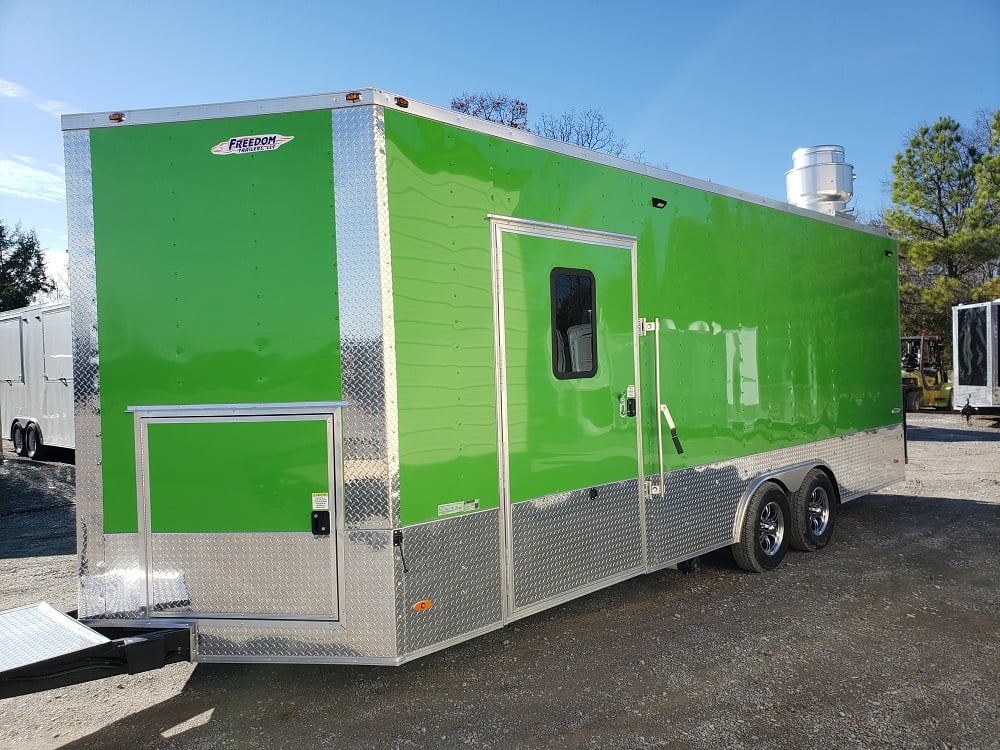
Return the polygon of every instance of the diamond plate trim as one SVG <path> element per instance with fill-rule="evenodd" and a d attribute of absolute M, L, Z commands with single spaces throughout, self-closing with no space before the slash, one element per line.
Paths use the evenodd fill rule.
<path fill-rule="evenodd" d="M 334 193 L 342 348 L 343 394 L 349 405 L 344 411 L 344 478 L 345 524 L 348 529 L 371 528 L 389 529 L 399 524 L 398 420 L 397 415 L 392 290 L 388 224 L 388 193 L 386 175 L 384 125 L 380 106 L 333 110 Z"/>
<path fill-rule="evenodd" d="M 538 499 L 515 503 L 511 509 L 514 588 L 514 610 L 519 609 L 643 565 L 638 479 L 630 479 L 592 488 L 557 494 Z"/>
<path fill-rule="evenodd" d="M 502 607 L 500 567 L 499 517 L 496 508 L 446 520 L 409 527 L 403 530 L 403 548 L 409 572 L 403 573 L 401 559 L 396 555 L 397 575 L 403 593 L 399 616 L 399 627 L 404 636 L 404 654 L 410 654 L 502 622 Z M 433 606 L 423 611 L 413 610 L 413 604 L 424 600 L 432 601 Z"/>
<path fill-rule="evenodd" d="M 246 661 L 301 660 L 352 663 L 396 662 L 399 652 L 396 633 L 397 599 L 395 590 L 392 537 L 391 530 L 349 531 L 337 542 L 343 546 L 347 579 L 344 604 L 339 625 L 296 624 L 200 621 L 196 638 L 196 659 L 200 661 Z"/>
<path fill-rule="evenodd" d="M 146 592 L 145 566 L 140 535 L 136 533 L 98 536 L 87 572 L 80 578 L 80 619 L 123 618 L 134 618 L 145 616 Z"/>
<path fill-rule="evenodd" d="M 150 535 L 153 569 L 154 613 L 213 613 L 250 617 L 254 615 L 323 616 L 332 619 L 336 617 L 335 592 L 331 586 L 335 564 L 330 537 L 315 537 L 310 533 L 155 533 Z"/>
<path fill-rule="evenodd" d="M 96 260 L 90 137 L 89 130 L 64 132 L 68 233 L 69 267 L 71 294 L 71 317 L 73 345 L 77 534 L 79 572 L 83 583 L 89 575 L 98 575 L 106 568 L 102 502 L 100 398 L 96 285 Z M 103 586 L 84 588 L 80 590 L 79 609 L 81 615 L 100 615 L 105 613 L 106 599 Z"/>
<path fill-rule="evenodd" d="M 822 461 L 830 466 L 838 483 L 842 500 L 847 501 L 904 479 L 904 463 L 892 463 L 902 455 L 902 426 L 892 426 L 712 464 L 670 472 L 665 475 L 666 493 L 647 498 L 648 566 L 654 568 L 733 543 L 737 514 L 741 509 L 741 500 L 759 477 L 787 467 L 813 461 Z M 648 479 L 657 484 L 660 476 L 652 475 Z"/>

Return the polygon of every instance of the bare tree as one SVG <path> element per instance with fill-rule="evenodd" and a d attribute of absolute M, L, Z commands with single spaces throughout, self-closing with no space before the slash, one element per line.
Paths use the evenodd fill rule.
<path fill-rule="evenodd" d="M 453 98 L 451 102 L 451 108 L 456 111 L 520 130 L 528 131 L 528 122 L 527 117 L 528 105 L 523 101 L 504 94 L 497 94 L 492 92 L 472 93 L 467 92 Z"/>
<path fill-rule="evenodd" d="M 626 142 L 618 138 L 615 132 L 598 109 L 591 108 L 578 113 L 573 109 L 558 116 L 543 114 L 534 131 L 538 134 L 590 149 L 607 153 L 613 156 L 623 156 L 627 148 Z"/>

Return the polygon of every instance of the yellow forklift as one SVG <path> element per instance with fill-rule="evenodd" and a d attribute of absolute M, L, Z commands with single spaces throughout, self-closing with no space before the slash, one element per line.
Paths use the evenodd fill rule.
<path fill-rule="evenodd" d="M 908 412 L 915 412 L 924 407 L 953 410 L 954 406 L 952 390 L 953 386 L 949 381 L 948 373 L 943 364 L 943 343 L 940 336 L 913 336 L 900 338 L 902 393 L 904 409 Z"/>

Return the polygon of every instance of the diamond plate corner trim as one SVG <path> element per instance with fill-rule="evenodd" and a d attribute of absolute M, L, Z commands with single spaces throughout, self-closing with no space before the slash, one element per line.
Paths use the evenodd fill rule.
<path fill-rule="evenodd" d="M 344 479 L 345 525 L 347 529 L 389 529 L 399 524 L 399 469 L 394 336 L 384 125 L 381 108 L 372 106 L 332 110 L 334 181 L 334 202 L 342 348 L 343 398 L 350 403 L 343 415 L 344 434 L 343 473 Z"/>
<path fill-rule="evenodd" d="M 90 134 L 87 130 L 64 132 L 70 286 L 73 291 L 71 298 L 71 319 L 73 343 L 77 534 L 79 573 L 82 580 L 101 571 L 105 562 L 102 500 L 100 398 L 96 284 L 96 260 Z M 105 614 L 102 598 L 92 599 L 87 588 L 81 587 L 79 601 L 80 614 Z"/>
<path fill-rule="evenodd" d="M 638 479 L 633 478 L 597 487 L 556 494 L 513 504 L 511 514 L 515 612 L 549 600 L 555 600 L 574 590 L 581 590 L 629 571 L 642 572 L 644 567 Z"/>
<path fill-rule="evenodd" d="M 743 498 L 758 478 L 783 468 L 810 462 L 825 462 L 833 472 L 844 502 L 867 494 L 904 478 L 903 464 L 892 462 L 901 458 L 902 426 L 891 426 L 702 466 L 668 472 L 665 476 L 665 492 L 647 499 L 648 568 L 653 569 L 732 543 Z M 886 467 L 881 471 L 873 471 L 872 466 Z M 646 478 L 658 482 L 658 474 Z"/>
<path fill-rule="evenodd" d="M 450 519 L 412 526 L 403 530 L 403 544 L 408 570 L 404 574 L 400 563 L 402 599 L 398 614 L 404 645 L 403 654 L 407 655 L 445 646 L 502 624 L 502 608 L 498 509 L 490 509 Z M 414 604 L 430 601 L 432 606 L 426 609 L 414 609 Z"/>

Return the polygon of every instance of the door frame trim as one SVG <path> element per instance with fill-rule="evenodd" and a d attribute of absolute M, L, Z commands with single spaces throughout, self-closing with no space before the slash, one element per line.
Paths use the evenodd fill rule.
<path fill-rule="evenodd" d="M 629 253 L 631 266 L 633 367 L 636 402 L 636 443 L 637 477 L 640 481 L 639 493 L 641 552 L 643 562 L 647 559 L 645 495 L 641 488 L 643 474 L 642 409 L 640 378 L 638 309 L 637 237 L 630 235 L 487 213 L 490 224 L 491 250 L 491 275 L 493 288 L 495 364 L 497 396 L 497 426 L 500 545 L 500 572 L 503 621 L 505 625 L 523 615 L 515 613 L 513 574 L 512 511 L 510 497 L 509 450 L 503 262 L 503 238 L 505 234 L 523 235 L 624 250 Z"/>

